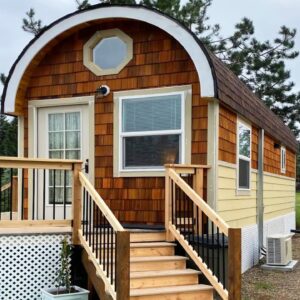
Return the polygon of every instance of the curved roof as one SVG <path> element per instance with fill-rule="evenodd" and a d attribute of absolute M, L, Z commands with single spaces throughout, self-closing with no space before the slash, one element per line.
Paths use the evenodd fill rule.
<path fill-rule="evenodd" d="M 8 79 L 3 90 L 1 109 L 2 113 L 12 114 L 15 110 L 15 102 L 18 90 L 26 70 L 34 58 L 49 42 L 57 37 L 64 32 L 89 21 L 110 18 L 124 18 L 142 21 L 151 24 L 160 28 L 169 34 L 183 46 L 193 61 L 199 76 L 201 88 L 201 97 L 214 97 L 229 108 L 243 116 L 257 126 L 262 128 L 277 140 L 282 142 L 287 146 L 293 150 L 297 150 L 297 143 L 293 134 L 289 129 L 270 109 L 266 107 L 262 101 L 254 95 L 250 89 L 236 76 L 216 57 L 208 51 L 198 38 L 191 31 L 174 19 L 154 9 L 150 9 L 139 5 L 105 5 L 101 4 L 92 6 L 88 9 L 74 12 L 59 19 L 48 26 L 26 46 L 13 65 L 9 73 Z"/>

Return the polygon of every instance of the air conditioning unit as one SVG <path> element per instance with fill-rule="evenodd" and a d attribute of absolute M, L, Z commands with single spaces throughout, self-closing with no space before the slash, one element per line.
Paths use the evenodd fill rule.
<path fill-rule="evenodd" d="M 278 235 L 274 235 L 267 237 L 267 264 L 270 265 L 287 265 L 292 259 L 292 242 L 291 238 L 294 234 L 276 234 Z"/>

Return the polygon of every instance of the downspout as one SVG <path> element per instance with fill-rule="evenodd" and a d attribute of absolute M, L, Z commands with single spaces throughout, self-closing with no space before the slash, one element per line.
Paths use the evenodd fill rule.
<path fill-rule="evenodd" d="M 260 129 L 259 131 L 258 146 L 258 167 L 257 188 L 257 213 L 258 235 L 258 243 L 259 259 L 260 257 L 261 249 L 264 245 L 264 203 L 263 199 L 264 187 L 264 129 Z"/>

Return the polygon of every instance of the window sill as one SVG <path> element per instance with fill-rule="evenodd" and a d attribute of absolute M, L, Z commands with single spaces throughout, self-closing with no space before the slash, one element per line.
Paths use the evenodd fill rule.
<path fill-rule="evenodd" d="M 165 169 L 161 169 L 163 170 L 129 170 L 123 171 L 125 170 L 119 171 L 114 173 L 114 177 L 164 177 L 165 175 Z"/>
<path fill-rule="evenodd" d="M 237 189 L 236 192 L 236 196 L 250 196 L 251 194 L 251 189 L 247 190 L 246 189 L 244 190 Z"/>

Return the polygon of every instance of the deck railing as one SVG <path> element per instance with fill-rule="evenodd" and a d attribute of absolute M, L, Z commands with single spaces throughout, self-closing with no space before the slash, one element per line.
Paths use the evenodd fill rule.
<path fill-rule="evenodd" d="M 0 157 L 0 207 L 4 212 L 0 213 L 0 230 L 6 234 L 9 229 L 25 232 L 31 231 L 37 228 L 38 232 L 45 231 L 60 227 L 64 229 L 68 227 L 72 228 L 72 235 L 73 244 L 83 246 L 88 256 L 88 260 L 93 263 L 98 281 L 103 291 L 103 296 L 110 294 L 110 299 L 121 300 L 129 300 L 129 251 L 130 243 L 129 232 L 125 231 L 88 179 L 81 171 L 83 161 L 73 160 L 39 159 L 8 157 Z"/>
<path fill-rule="evenodd" d="M 89 255 L 89 258 L 93 263 L 99 277 L 103 279 L 112 298 L 119 300 L 129 300 L 129 247 L 130 243 L 129 236 L 129 232 L 125 230 L 110 210 L 106 204 L 85 176 L 80 172 L 79 179 L 83 188 L 82 205 L 83 212 L 82 215 L 83 217 L 81 229 L 79 231 L 79 239 Z"/>
<path fill-rule="evenodd" d="M 241 233 L 239 229 L 229 227 L 223 220 L 203 199 L 205 190 L 204 187 L 205 172 L 209 166 L 188 165 L 166 165 L 166 196 L 165 223 L 168 240 L 175 238 L 213 286 L 222 299 L 231 299 L 237 300 L 241 299 L 240 293 L 241 283 Z"/>
<path fill-rule="evenodd" d="M 82 162 L 77 160 L 36 159 L 9 157 L 0 157 L 0 226 L 4 222 L 13 226 L 14 222 L 27 221 L 23 224 L 35 224 L 29 221 L 38 221 L 36 224 L 41 224 L 41 221 L 70 220 L 73 218 L 72 205 L 76 196 L 75 188 L 73 184 L 75 171 L 81 169 Z"/>

